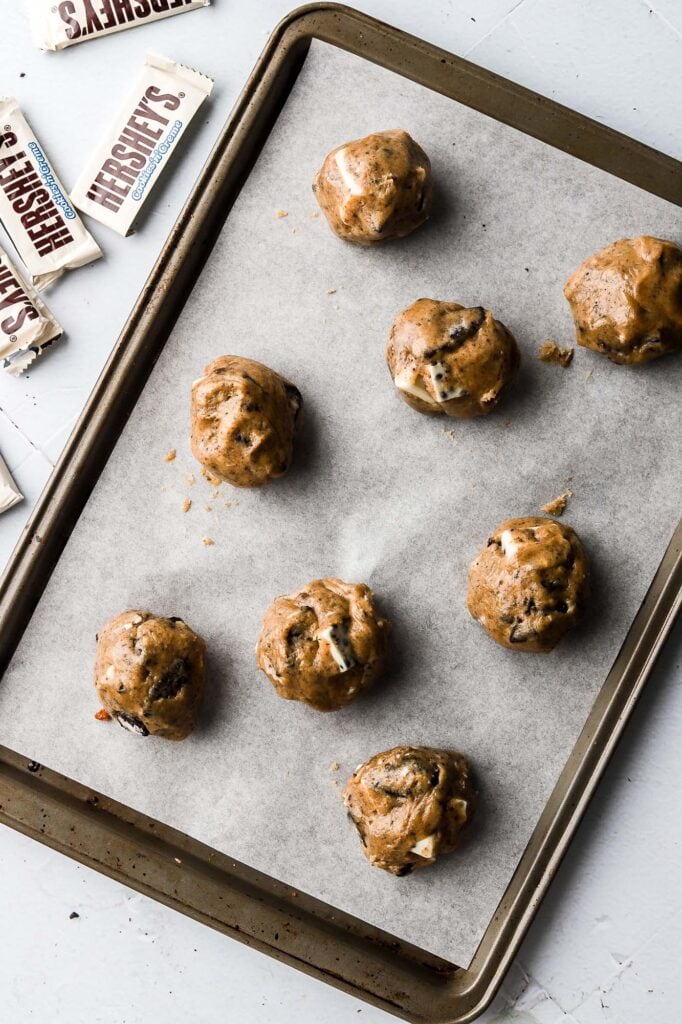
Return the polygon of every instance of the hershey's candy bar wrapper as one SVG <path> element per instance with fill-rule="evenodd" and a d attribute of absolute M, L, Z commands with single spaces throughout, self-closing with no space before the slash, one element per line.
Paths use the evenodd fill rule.
<path fill-rule="evenodd" d="M 157 54 L 147 53 L 143 71 L 106 137 L 100 144 L 71 192 L 72 202 L 81 210 L 124 236 L 129 234 L 142 207 L 169 160 L 178 147 L 179 141 L 201 104 L 212 93 L 213 81 L 202 74 Z"/>
<path fill-rule="evenodd" d="M 0 513 L 4 512 L 23 500 L 23 495 L 18 489 L 1 455 L 0 458 Z"/>
<path fill-rule="evenodd" d="M 5 252 L 0 248 L 0 366 L 16 377 L 20 374 L 54 341 L 62 335 L 63 330 L 34 290 L 23 280 Z"/>
<path fill-rule="evenodd" d="M 23 115 L 15 97 L 0 98 L 0 218 L 20 257 L 30 273 L 32 283 L 39 289 L 46 287 L 68 270 L 83 266 L 101 257 L 102 253 L 73 207 L 52 166 Z"/>
<path fill-rule="evenodd" d="M 42 50 L 57 51 L 81 42 L 200 8 L 210 6 L 211 0 L 70 0 L 66 3 L 53 0 L 28 0 L 29 15 L 34 43 Z"/>

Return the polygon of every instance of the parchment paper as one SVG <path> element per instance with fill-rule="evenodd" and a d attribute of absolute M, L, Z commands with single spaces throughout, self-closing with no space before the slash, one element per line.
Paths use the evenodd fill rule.
<path fill-rule="evenodd" d="M 64 553 L 0 689 L 0 742 L 135 807 L 344 910 L 463 966 L 469 963 L 653 575 L 675 525 L 680 505 L 680 358 L 629 370 L 581 349 L 569 370 L 537 363 L 535 352 L 545 338 L 571 343 L 572 325 L 561 285 L 583 258 L 615 238 L 646 232 L 682 241 L 679 209 L 399 77 L 317 43 L 270 139 Z M 465 605 L 466 568 L 494 526 L 509 516 L 531 514 L 566 488 L 575 495 L 564 518 L 580 532 L 592 560 L 596 587 L 589 621 L 550 655 L 519 654 L 497 647 L 468 615 Z M 253 651 L 263 613 L 272 598 L 326 573 L 370 583 L 394 624 L 394 657 L 386 679 L 349 709 L 326 716 L 280 699 L 256 668 Z M 456 747 L 473 758 L 482 794 L 480 818 L 466 846 L 422 873 L 400 880 L 368 867 L 340 799 L 341 785 L 356 764 L 378 751 L 403 742 Z M 492 416 L 468 423 L 419 416 L 395 397 L 384 361 L 385 337 L 394 314 L 423 295 L 489 306 L 515 334 L 523 350 L 523 370 L 513 391 Z M 91 684 L 95 633 L 108 617 L 130 606 L 183 616 L 209 642 L 211 678 L 202 727 L 183 744 L 141 739 L 92 718 L 98 704 Z M 308 419 L 293 471 L 272 487 L 255 493 L 208 486 L 187 450 L 189 386 L 209 360 L 222 353 L 239 353 L 265 361 L 301 386 Z M 342 244 L 315 213 L 310 181 L 327 151 L 340 142 L 391 126 L 408 129 L 432 156 L 437 188 L 432 223 L 407 240 L 369 251 Z"/>

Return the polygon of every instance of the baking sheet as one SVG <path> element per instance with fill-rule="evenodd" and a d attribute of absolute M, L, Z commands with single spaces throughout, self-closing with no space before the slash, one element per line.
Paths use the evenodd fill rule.
<path fill-rule="evenodd" d="M 0 688 L 0 742 L 444 958 L 467 967 L 649 583 L 680 513 L 680 359 L 630 371 L 581 350 L 568 371 L 537 363 L 534 351 L 544 338 L 570 342 L 573 330 L 560 286 L 581 259 L 614 238 L 646 232 L 681 240 L 680 210 L 439 95 L 323 44 L 314 43 L 300 78 L 56 570 Z M 465 605 L 466 567 L 495 525 L 508 516 L 531 514 L 566 487 L 568 475 L 574 497 L 564 518 L 579 530 L 594 565 L 595 591 L 590 620 L 550 656 L 524 655 L 497 647 L 468 616 Z M 394 657 L 386 679 L 348 710 L 325 716 L 279 699 L 255 666 L 253 651 L 263 613 L 273 597 L 325 573 L 370 582 L 394 624 Z M 398 880 L 368 868 L 340 801 L 342 782 L 359 760 L 402 741 L 459 747 L 474 760 L 483 794 L 480 817 L 468 845 L 424 873 Z M 504 404 L 486 420 L 463 423 L 422 418 L 395 398 L 382 353 L 392 316 L 422 294 L 489 306 L 515 332 L 524 353 L 523 373 Z M 186 618 L 209 642 L 211 679 L 202 727 L 183 745 L 141 740 L 92 718 L 97 705 L 91 679 L 95 631 L 123 607 L 145 607 Z M 206 362 L 227 351 L 262 359 L 300 385 L 308 417 L 296 465 L 286 478 L 258 494 L 210 486 L 197 472 L 188 450 L 188 390 Z M 377 128 L 399 126 L 411 132 L 431 155 L 438 188 L 432 222 L 408 240 L 369 252 L 341 244 L 317 217 L 309 183 L 328 149 Z"/>

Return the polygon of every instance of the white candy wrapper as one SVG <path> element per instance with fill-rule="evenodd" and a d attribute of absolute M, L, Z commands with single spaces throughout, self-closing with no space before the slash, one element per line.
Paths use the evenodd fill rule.
<path fill-rule="evenodd" d="M 34 42 L 42 50 L 57 51 L 78 43 L 211 5 L 211 0 L 70 0 L 66 3 L 53 0 L 28 0 L 29 15 Z"/>
<path fill-rule="evenodd" d="M 100 144 L 71 192 L 72 202 L 81 210 L 124 236 L 130 233 L 141 208 L 177 147 L 183 134 L 202 103 L 212 93 L 213 81 L 200 73 L 157 54 L 147 53 L 143 71 L 106 136 Z"/>
<path fill-rule="evenodd" d="M 83 266 L 101 257 L 102 253 L 76 213 L 52 166 L 23 115 L 15 97 L 0 98 L 0 219 L 31 276 L 32 283 L 39 289 L 46 287 L 68 270 Z"/>
<path fill-rule="evenodd" d="M 62 328 L 33 289 L 22 278 L 5 252 L 0 248 L 0 366 L 16 377 L 20 374 L 54 341 L 62 335 Z"/>
<path fill-rule="evenodd" d="M 0 513 L 4 512 L 23 500 L 23 495 L 18 489 L 1 455 L 0 458 Z"/>

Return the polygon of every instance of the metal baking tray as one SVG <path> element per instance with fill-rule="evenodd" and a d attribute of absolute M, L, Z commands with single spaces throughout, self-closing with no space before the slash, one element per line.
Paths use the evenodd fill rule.
<path fill-rule="evenodd" d="M 461 1022 L 475 1018 L 492 999 L 567 847 L 680 607 L 682 579 L 682 525 L 675 535 L 505 893 L 468 969 L 460 969 L 270 878 L 162 824 L 0 746 L 0 821 L 255 947 L 409 1020 Z M 161 255 L 0 583 L 0 672 L 4 672 L 56 563 L 243 185 L 291 89 L 314 38 L 336 45 L 455 99 L 679 205 L 682 201 L 679 163 L 447 53 L 344 7 L 321 3 L 290 14 L 273 34 Z"/>

